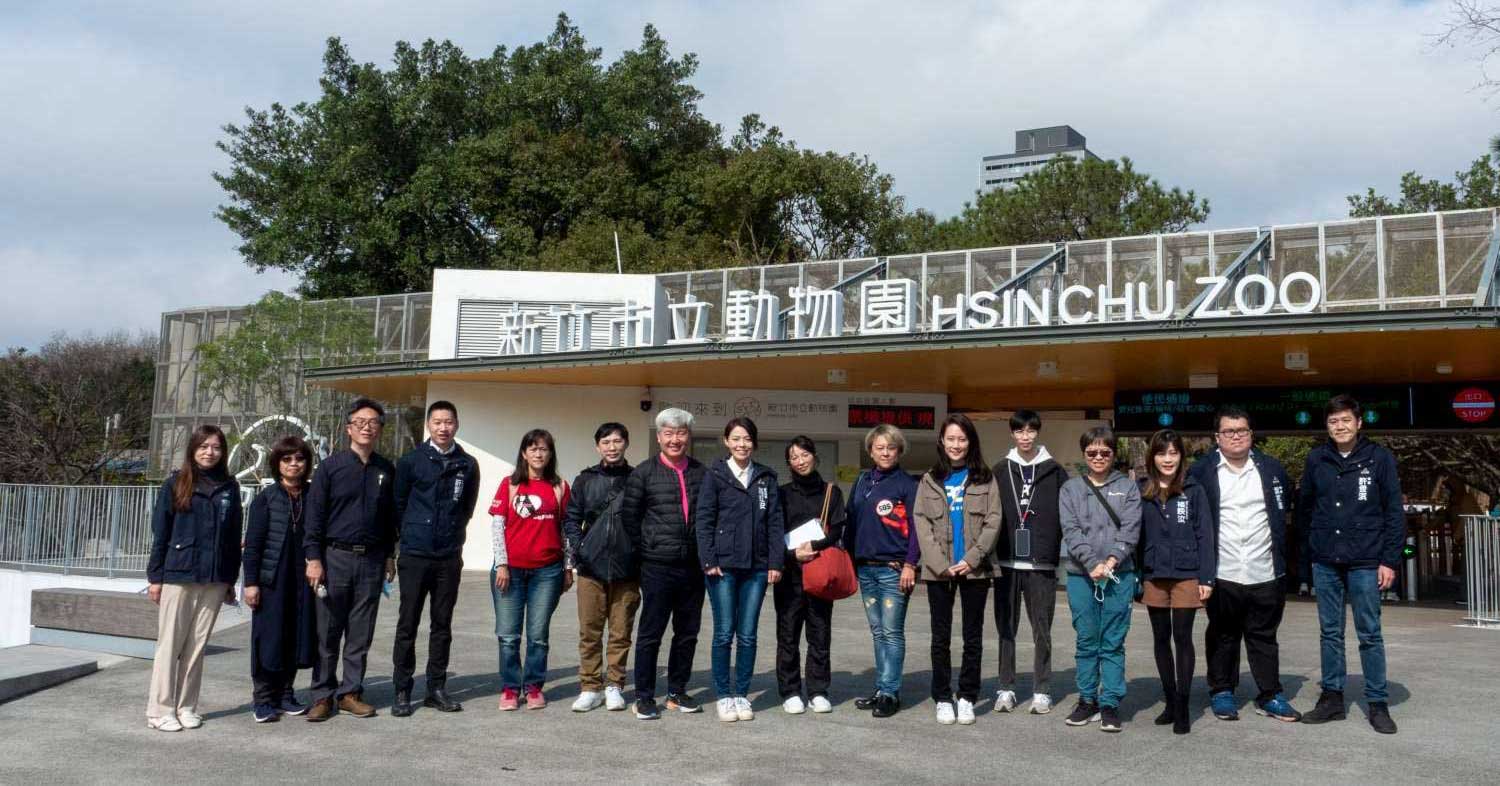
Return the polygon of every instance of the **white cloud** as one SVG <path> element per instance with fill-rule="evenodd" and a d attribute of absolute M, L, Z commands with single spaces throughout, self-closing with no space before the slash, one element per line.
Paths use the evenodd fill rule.
<path fill-rule="evenodd" d="M 974 193 L 979 156 L 1008 151 L 1016 128 L 1069 122 L 1105 157 L 1127 155 L 1166 184 L 1193 188 L 1213 202 L 1212 227 L 1335 218 L 1347 212 L 1343 197 L 1371 186 L 1390 192 L 1406 169 L 1445 179 L 1481 153 L 1496 124 L 1495 107 L 1471 89 L 1481 74 L 1469 53 L 1429 46 L 1447 11 L 1446 2 L 1267 2 L 1243 4 L 1174 2 L 718 3 L 660 0 L 637 4 L 595 4 L 568 11 L 607 59 L 636 44 L 643 24 L 656 23 L 675 53 L 697 52 L 705 113 L 731 130 L 744 113 L 756 112 L 807 147 L 867 153 L 895 178 L 910 205 L 949 215 Z M 0 344 L 34 344 L 56 329 L 156 328 L 160 311 L 191 304 L 249 302 L 266 289 L 291 286 L 285 275 L 259 277 L 236 260 L 234 237 L 211 216 L 223 196 L 208 174 L 225 163 L 212 145 L 246 107 L 313 97 L 325 38 L 341 34 L 359 59 L 387 64 L 396 39 L 452 38 L 474 56 L 537 41 L 551 31 L 557 7 L 532 0 L 497 5 L 469 0 L 203 5 L 156 1 L 124 5 L 81 1 L 32 5 L 0 19 L 0 218 L 0 271 L 8 282 L 0 302 Z"/>

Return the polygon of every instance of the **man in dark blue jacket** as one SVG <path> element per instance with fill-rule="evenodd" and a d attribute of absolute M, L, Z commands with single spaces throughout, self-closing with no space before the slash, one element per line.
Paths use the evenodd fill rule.
<path fill-rule="evenodd" d="M 1223 721 L 1239 719 L 1235 695 L 1240 673 L 1240 650 L 1242 641 L 1258 692 L 1254 704 L 1257 714 L 1295 723 L 1301 716 L 1286 699 L 1279 676 L 1279 649 L 1277 635 L 1286 604 L 1281 581 L 1286 574 L 1287 510 L 1293 487 L 1280 462 L 1254 448 L 1249 413 L 1233 405 L 1221 408 L 1214 420 L 1217 448 L 1195 462 L 1188 473 L 1202 485 L 1208 497 L 1216 543 L 1215 589 L 1205 605 L 1208 618 L 1205 653 L 1212 712 Z"/>
<path fill-rule="evenodd" d="M 305 545 L 308 581 L 317 591 L 319 653 L 312 677 L 313 706 L 306 717 L 311 722 L 327 721 L 335 712 L 346 712 L 357 717 L 373 717 L 376 710 L 362 699 L 363 679 L 375 626 L 383 580 L 394 579 L 393 555 L 397 534 L 393 495 L 395 465 L 375 451 L 384 424 L 384 410 L 379 403 L 361 397 L 352 404 L 345 419 L 351 448 L 333 453 L 317 467 L 311 479 L 307 505 Z M 338 676 L 341 645 L 344 675 L 341 683 Z"/>
<path fill-rule="evenodd" d="M 1303 717 L 1304 722 L 1319 723 L 1345 719 L 1344 691 L 1346 676 L 1344 633 L 1346 597 L 1353 612 L 1371 726 L 1379 733 L 1394 734 L 1397 730 L 1388 709 L 1385 653 L 1380 622 L 1380 593 L 1394 583 L 1405 531 L 1405 515 L 1396 461 L 1390 451 L 1360 436 L 1362 410 L 1359 403 L 1348 394 L 1331 398 L 1325 411 L 1329 441 L 1313 449 L 1308 455 L 1300 493 L 1298 509 L 1317 598 L 1320 625 L 1322 689 L 1316 708 Z"/>
<path fill-rule="evenodd" d="M 480 477 L 477 462 L 454 440 L 459 426 L 456 407 L 448 401 L 436 401 L 427 408 L 427 429 L 430 438 L 398 460 L 394 496 L 395 516 L 400 528 L 400 558 L 397 566 L 400 585 L 399 617 L 394 639 L 393 686 L 396 692 L 392 713 L 399 718 L 412 714 L 410 698 L 415 666 L 415 639 L 425 601 L 431 595 L 431 612 L 424 706 L 443 712 L 459 712 L 463 707 L 445 692 L 451 635 L 451 623 L 463 567 L 462 554 L 467 528 L 476 504 Z"/>

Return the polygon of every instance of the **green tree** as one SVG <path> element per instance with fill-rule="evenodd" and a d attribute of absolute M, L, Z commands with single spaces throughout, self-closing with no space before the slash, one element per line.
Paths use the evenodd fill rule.
<path fill-rule="evenodd" d="M 1364 194 L 1354 194 L 1347 197 L 1351 217 L 1369 217 L 1452 210 L 1495 207 L 1500 204 L 1500 159 L 1487 153 L 1474 160 L 1468 170 L 1455 171 L 1453 183 L 1424 178 L 1411 170 L 1401 176 L 1400 197 L 1395 199 L 1378 193 L 1374 188 L 1368 188 Z"/>

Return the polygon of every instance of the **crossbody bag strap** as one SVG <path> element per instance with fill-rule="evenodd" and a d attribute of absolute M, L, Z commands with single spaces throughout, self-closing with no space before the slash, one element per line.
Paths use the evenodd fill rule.
<path fill-rule="evenodd" d="M 831 493 L 834 486 L 830 483 L 826 485 L 825 494 L 819 519 L 820 526 L 822 529 L 824 537 L 828 538 L 828 529 L 826 521 L 831 501 Z"/>
<path fill-rule="evenodd" d="M 1097 486 L 1089 479 L 1086 477 L 1082 479 L 1099 501 L 1118 530 L 1123 526 L 1118 515 L 1108 503 L 1106 499 Z"/>

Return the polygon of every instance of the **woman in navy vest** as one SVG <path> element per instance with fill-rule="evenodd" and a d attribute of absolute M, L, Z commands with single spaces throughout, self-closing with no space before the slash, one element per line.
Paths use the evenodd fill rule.
<path fill-rule="evenodd" d="M 313 452 L 302 439 L 290 435 L 273 444 L 269 465 L 276 482 L 259 493 L 250 506 L 243 560 L 245 603 L 253 609 L 251 651 L 254 715 L 256 723 L 275 722 L 281 714 L 302 715 L 308 708 L 296 701 L 292 687 L 298 669 L 313 667 L 317 653 L 314 592 L 304 577 L 305 572 L 303 511 Z"/>

